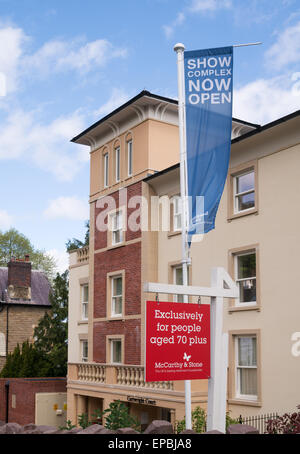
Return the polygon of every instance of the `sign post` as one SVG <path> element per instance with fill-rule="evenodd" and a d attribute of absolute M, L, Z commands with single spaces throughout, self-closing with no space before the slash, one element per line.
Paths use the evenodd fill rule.
<path fill-rule="evenodd" d="M 208 381 L 208 399 L 207 430 L 218 430 L 225 433 L 226 413 L 227 371 L 227 361 L 228 335 L 223 332 L 223 298 L 239 298 L 239 290 L 226 271 L 222 268 L 213 268 L 211 276 L 211 287 L 190 286 L 180 285 L 174 285 L 155 283 L 145 283 L 144 287 L 144 291 L 148 293 L 155 293 L 184 295 L 191 296 L 211 296 L 210 313 L 210 377 Z M 174 310 L 173 316 L 176 313 L 197 313 L 205 310 L 204 305 L 180 303 L 163 303 L 153 302 L 158 311 L 157 316 Z M 187 372 L 183 378 L 195 379 L 199 372 L 198 378 L 203 378 L 204 369 L 201 365 L 202 370 L 192 371 L 193 367 Z M 147 378 L 148 359 L 147 344 L 146 339 L 146 380 L 152 381 L 161 381 L 163 376 L 158 373 L 151 377 Z M 167 350 L 173 346 L 171 336 L 159 336 L 168 339 L 165 344 L 163 340 L 158 341 L 167 346 Z M 174 323 L 175 326 L 189 326 L 193 319 L 184 318 L 185 322 L 189 320 L 189 323 Z M 194 311 L 188 311 L 191 305 L 195 306 Z M 178 354 L 178 357 L 185 353 L 189 356 L 188 351 Z M 161 318 L 170 322 L 174 319 Z M 174 379 L 180 379 L 177 372 Z M 206 354 L 204 349 L 202 353 L 204 359 Z M 167 376 L 172 380 L 170 371 Z M 173 334 L 176 334 L 176 328 L 173 328 Z M 169 355 L 168 362 L 172 364 L 172 362 Z M 195 326 L 203 327 L 198 322 Z M 172 325 L 172 323 L 165 323 L 165 325 Z M 179 310 L 175 310 L 178 304 Z M 155 325 L 151 328 L 155 331 Z M 154 339 L 152 346 L 156 344 Z M 158 353 L 156 358 L 160 359 Z M 200 369 L 200 365 L 195 367 Z M 188 364 L 186 355 L 185 359 Z M 150 327 L 150 335 L 152 334 Z M 191 337 L 195 337 L 193 333 Z M 171 313 L 167 315 L 170 317 Z M 172 331 L 170 327 L 168 329 Z M 153 337 L 159 337 L 155 335 Z"/>
<path fill-rule="evenodd" d="M 185 103 L 184 61 L 184 45 L 179 43 L 173 48 L 177 54 L 178 91 L 178 105 L 179 127 L 180 153 L 180 188 L 182 208 L 182 232 L 181 236 L 182 254 L 182 267 L 183 285 L 188 286 L 188 244 L 187 237 L 189 213 L 188 215 L 187 192 L 187 174 L 186 151 L 185 111 L 184 103 Z M 191 412 L 191 384 L 190 380 L 186 380 L 185 383 L 186 429 L 192 429 Z M 188 303 L 188 299 L 187 295 L 183 295 L 183 299 L 184 303 Z"/>

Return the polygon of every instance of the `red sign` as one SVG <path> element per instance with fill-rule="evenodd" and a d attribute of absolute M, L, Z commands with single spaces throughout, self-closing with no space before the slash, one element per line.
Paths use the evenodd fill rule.
<path fill-rule="evenodd" d="M 210 377 L 210 306 L 197 304 L 147 301 L 146 310 L 146 354 L 145 381 L 165 381 L 199 379 L 206 379 Z"/>

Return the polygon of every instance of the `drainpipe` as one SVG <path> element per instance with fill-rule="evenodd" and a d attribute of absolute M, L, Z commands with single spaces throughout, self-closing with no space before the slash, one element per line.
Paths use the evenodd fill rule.
<path fill-rule="evenodd" d="M 9 319 L 8 317 L 9 307 L 6 301 L 6 295 L 7 290 L 4 291 L 6 292 L 2 292 L 2 298 L 0 298 L 0 314 L 4 309 L 5 304 L 6 306 L 6 345 L 6 359 L 8 356 L 8 343 L 9 325 Z"/>
<path fill-rule="evenodd" d="M 9 307 L 7 304 L 6 311 L 6 358 L 8 358 L 8 343 L 9 327 L 9 316 L 8 318 L 9 312 Z"/>
<path fill-rule="evenodd" d="M 9 421 L 9 390 L 10 382 L 8 381 L 5 382 L 6 399 L 6 423 L 10 422 Z"/>

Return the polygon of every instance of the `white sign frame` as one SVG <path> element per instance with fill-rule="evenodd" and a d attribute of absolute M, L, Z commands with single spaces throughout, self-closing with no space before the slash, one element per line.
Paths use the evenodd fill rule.
<path fill-rule="evenodd" d="M 144 283 L 144 291 L 148 293 L 185 295 L 198 296 L 207 296 L 211 298 L 211 309 L 210 313 L 211 321 L 211 376 L 208 382 L 207 428 L 207 431 L 216 430 L 225 433 L 226 423 L 227 374 L 228 360 L 228 333 L 223 333 L 223 310 L 224 298 L 239 298 L 239 290 L 235 283 L 224 268 L 220 267 L 214 267 L 211 272 L 211 287 L 204 287 L 180 285 L 173 285 L 158 283 Z M 186 422 L 191 421 L 191 394 L 186 392 L 185 396 L 186 404 Z M 191 430 L 191 423 L 188 423 L 186 428 Z"/>

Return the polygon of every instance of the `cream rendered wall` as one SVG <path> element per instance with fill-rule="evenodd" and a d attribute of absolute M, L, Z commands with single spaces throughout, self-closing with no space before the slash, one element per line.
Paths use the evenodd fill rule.
<path fill-rule="evenodd" d="M 149 123 L 149 169 L 161 170 L 178 163 L 180 159 L 179 148 L 179 140 L 178 125 L 170 124 L 158 121 L 150 120 Z"/>
<path fill-rule="evenodd" d="M 88 263 L 80 264 L 77 263 L 77 252 L 75 251 L 70 253 L 69 264 L 70 264 L 69 269 L 70 272 L 69 277 L 69 306 L 68 337 L 68 363 L 80 362 L 81 355 L 80 346 L 80 337 L 85 337 L 87 340 L 88 330 L 88 321 L 82 321 L 81 310 L 81 284 L 88 283 L 89 269 Z"/>
<path fill-rule="evenodd" d="M 224 190 L 216 220 L 216 229 L 206 234 L 203 241 L 192 245 L 191 253 L 192 261 L 192 283 L 206 286 L 210 286 L 210 273 L 212 267 L 221 266 L 228 270 L 228 250 L 259 243 L 261 311 L 253 310 L 229 313 L 227 299 L 224 308 L 224 331 L 241 330 L 261 330 L 261 380 L 262 400 L 260 406 L 246 405 L 230 405 L 231 416 L 258 414 L 274 411 L 282 412 L 294 410 L 299 401 L 300 357 L 294 357 L 291 352 L 291 334 L 300 330 L 300 314 L 299 293 L 300 269 L 299 265 L 300 247 L 299 237 L 300 223 L 300 127 L 292 120 L 293 124 L 281 125 L 271 132 L 267 131 L 232 146 L 231 167 L 258 158 L 258 190 L 259 202 L 258 213 L 227 221 L 227 184 Z M 181 259 L 181 236 L 168 237 L 167 232 L 160 232 L 158 242 L 158 282 L 168 282 L 168 263 Z M 172 193 L 174 189 L 174 182 L 164 189 L 164 193 Z M 288 148 L 284 149 L 284 143 Z"/>

